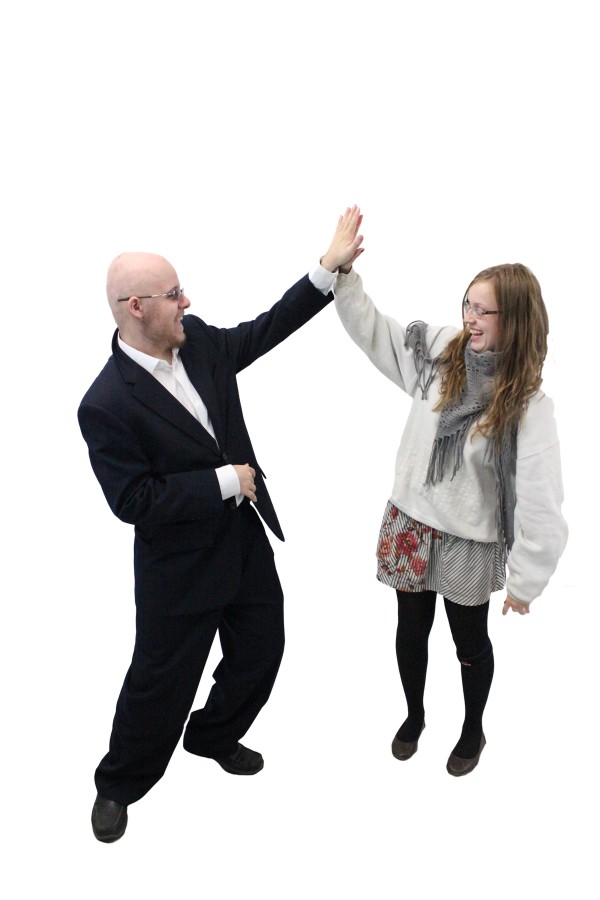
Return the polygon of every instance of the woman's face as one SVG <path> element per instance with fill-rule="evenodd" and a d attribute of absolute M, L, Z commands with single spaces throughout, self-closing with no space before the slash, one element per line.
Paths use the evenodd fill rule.
<path fill-rule="evenodd" d="M 463 314 L 463 319 L 471 334 L 470 345 L 475 352 L 495 351 L 498 345 L 500 325 L 500 314 L 476 316 L 473 309 L 489 312 L 497 312 L 498 308 L 492 283 L 487 281 L 473 283 L 467 294 L 468 307 Z"/>

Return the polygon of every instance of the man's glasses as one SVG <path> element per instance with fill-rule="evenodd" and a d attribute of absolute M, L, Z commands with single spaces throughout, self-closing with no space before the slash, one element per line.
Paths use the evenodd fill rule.
<path fill-rule="evenodd" d="M 499 314 L 499 310 L 492 311 L 488 310 L 484 310 L 478 306 L 471 306 L 470 301 L 466 297 L 463 301 L 463 316 L 470 312 L 478 319 L 484 316 L 489 315 L 495 315 Z"/>
<path fill-rule="evenodd" d="M 142 296 L 138 295 L 131 295 L 136 296 L 140 299 L 165 298 L 172 299 L 178 301 L 184 293 L 184 287 L 177 287 L 168 292 L 154 295 L 146 295 Z M 117 298 L 117 302 L 128 301 L 132 297 L 121 297 Z"/>

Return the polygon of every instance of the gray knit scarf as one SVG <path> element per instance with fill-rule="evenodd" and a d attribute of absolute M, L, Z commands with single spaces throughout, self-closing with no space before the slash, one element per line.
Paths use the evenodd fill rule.
<path fill-rule="evenodd" d="M 500 354 L 492 351 L 474 352 L 468 344 L 465 350 L 466 385 L 458 402 L 447 405 L 441 410 L 436 435 L 431 452 L 425 485 L 434 485 L 442 480 L 450 469 L 452 480 L 463 463 L 464 445 L 471 427 L 488 407 L 494 392 L 495 373 Z M 518 424 L 509 424 L 498 439 L 490 438 L 486 452 L 493 456 L 496 481 L 496 517 L 499 539 L 504 541 L 507 551 L 511 549 L 514 539 L 514 516 L 515 502 L 514 479 L 516 468 L 516 449 Z M 429 355 L 425 338 L 427 326 L 423 321 L 416 321 L 408 325 L 405 346 L 413 348 L 415 365 L 423 399 L 427 399 L 429 388 L 439 370 L 439 356 L 432 359 Z"/>

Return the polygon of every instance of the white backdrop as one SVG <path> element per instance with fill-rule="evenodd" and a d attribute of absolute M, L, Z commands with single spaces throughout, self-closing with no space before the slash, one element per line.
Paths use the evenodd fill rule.
<path fill-rule="evenodd" d="M 595 411 L 590 338 L 597 314 L 598 59 L 592 2 L 376 2 L 160 2 L 25 2 L 1 13 L 3 96 L 3 319 L 5 323 L 4 430 L 4 736 L 3 823 L 12 847 L 4 873 L 13 899 L 51 894 L 68 898 L 195 896 L 229 898 L 449 897 L 593 896 L 592 837 L 584 817 L 598 799 L 591 717 L 597 706 L 596 646 L 598 592 L 593 567 L 598 458 L 590 420 Z M 231 325 L 264 311 L 325 252 L 340 211 L 355 201 L 364 211 L 365 253 L 357 266 L 378 307 L 400 319 L 458 323 L 463 290 L 477 270 L 501 262 L 525 262 L 541 281 L 552 324 L 545 387 L 554 400 L 562 443 L 569 544 L 555 576 L 528 618 L 500 616 L 502 594 L 494 595 L 489 618 L 497 670 L 484 725 L 489 744 L 474 775 L 452 780 L 444 769 L 462 721 L 460 672 L 442 608 L 434 625 L 426 702 L 428 726 L 416 757 L 405 765 L 393 760 L 388 746 L 405 713 L 394 656 L 395 594 L 375 581 L 374 547 L 409 402 L 351 344 L 331 307 L 239 378 L 247 421 L 288 541 L 274 548 L 287 603 L 287 651 L 273 696 L 246 739 L 266 756 L 265 771 L 253 779 L 234 778 L 178 748 L 164 779 L 131 810 L 127 836 L 113 847 L 97 844 L 89 826 L 95 764 L 106 749 L 114 703 L 131 654 L 133 634 L 132 530 L 112 517 L 91 471 L 76 420 L 77 403 L 108 357 L 113 326 L 104 295 L 106 265 L 121 250 L 157 251 L 172 261 L 198 315 L 217 325 Z M 200 704 L 210 686 L 216 649 L 199 689 Z"/>

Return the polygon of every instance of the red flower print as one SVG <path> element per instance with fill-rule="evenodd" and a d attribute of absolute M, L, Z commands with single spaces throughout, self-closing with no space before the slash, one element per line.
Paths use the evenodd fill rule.
<path fill-rule="evenodd" d="M 377 555 L 380 558 L 384 558 L 390 555 L 392 545 L 392 541 L 390 537 L 381 541 L 378 548 Z"/>
<path fill-rule="evenodd" d="M 395 519 L 398 515 L 399 511 L 397 507 L 393 506 L 391 506 L 390 511 L 390 516 Z"/>
<path fill-rule="evenodd" d="M 421 557 L 417 556 L 412 558 L 410 562 L 411 567 L 414 573 L 418 576 L 422 575 L 425 571 L 427 567 L 427 563 L 425 559 Z"/>
<path fill-rule="evenodd" d="M 415 552 L 418 547 L 418 541 L 414 534 L 410 532 L 404 532 L 396 536 L 395 541 L 395 549 L 397 554 L 401 554 L 410 555 Z"/>

